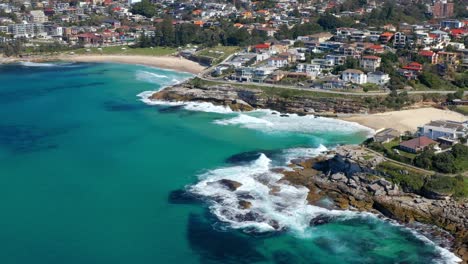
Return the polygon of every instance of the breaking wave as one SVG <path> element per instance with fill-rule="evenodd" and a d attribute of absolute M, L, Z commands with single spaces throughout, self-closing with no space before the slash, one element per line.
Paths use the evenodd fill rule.
<path fill-rule="evenodd" d="M 371 135 L 375 132 L 371 129 L 360 125 L 356 123 L 343 121 L 330 118 L 317 117 L 312 115 L 300 116 L 296 114 L 280 114 L 277 112 L 270 110 L 258 110 L 250 112 L 241 113 L 235 117 L 215 121 L 216 124 L 223 125 L 236 125 L 245 128 L 259 130 L 270 133 L 284 132 L 301 133 L 309 134 L 317 132 L 323 133 L 336 131 L 353 133 L 360 130 L 365 131 L 370 135 Z"/>
<path fill-rule="evenodd" d="M 157 70 L 160 71 L 164 71 L 161 73 L 157 73 L 145 70 L 138 70 L 135 74 L 135 78 L 139 81 L 155 84 L 159 85 L 162 88 L 166 87 L 170 85 L 174 85 L 179 83 L 183 81 L 192 76 L 192 75 L 187 74 L 181 75 L 180 73 L 166 70 Z"/>
<path fill-rule="evenodd" d="M 70 65 L 70 64 L 52 63 L 41 63 L 25 61 L 23 62 L 19 62 L 20 65 L 27 67 L 52 67 L 63 66 Z"/>
<path fill-rule="evenodd" d="M 172 102 L 161 100 L 155 100 L 149 99 L 154 92 L 155 91 L 147 91 L 141 93 L 137 95 L 141 101 L 149 105 L 172 106 L 183 106 L 184 109 L 192 111 L 206 112 L 215 113 L 225 114 L 230 113 L 234 112 L 228 107 L 214 105 L 210 103 L 204 102 Z"/>

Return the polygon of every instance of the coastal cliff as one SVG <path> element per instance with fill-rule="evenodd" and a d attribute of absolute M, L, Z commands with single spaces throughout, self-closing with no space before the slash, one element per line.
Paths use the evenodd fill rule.
<path fill-rule="evenodd" d="M 435 194 L 427 195 L 422 195 L 410 192 L 406 192 L 398 185 L 392 182 L 390 177 L 377 169 L 378 165 L 385 161 L 379 156 L 370 156 L 368 152 L 358 147 L 345 146 L 339 148 L 335 151 L 316 158 L 294 160 L 291 171 L 287 170 L 283 171 L 284 179 L 292 184 L 306 186 L 310 190 L 308 198 L 309 203 L 314 204 L 325 197 L 332 199 L 338 208 L 375 212 L 404 223 L 410 223 L 417 222 L 436 226 L 450 233 L 454 237 L 451 247 L 454 252 L 463 259 L 464 263 L 468 263 L 468 201 L 453 198 L 441 195 L 435 197 L 440 199 L 433 199 Z M 439 236 L 440 232 L 432 231 L 432 235 Z"/>
<path fill-rule="evenodd" d="M 370 110 L 359 98 L 350 96 L 346 97 L 342 96 L 313 96 L 305 91 L 303 95 L 288 94 L 289 90 L 283 89 L 284 93 L 275 94 L 264 90 L 244 86 L 240 87 L 232 85 L 213 85 L 198 87 L 190 83 L 183 83 L 183 84 L 172 86 L 153 94 L 150 98 L 152 100 L 209 102 L 218 105 L 222 105 L 230 108 L 235 111 L 247 111 L 259 108 L 266 108 L 281 112 L 304 114 L 333 115 L 337 113 L 364 113 Z"/>

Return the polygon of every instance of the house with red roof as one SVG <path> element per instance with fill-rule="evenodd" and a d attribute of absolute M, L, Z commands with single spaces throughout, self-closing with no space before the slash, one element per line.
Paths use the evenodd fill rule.
<path fill-rule="evenodd" d="M 258 52 L 266 52 L 270 50 L 271 49 L 271 45 L 268 43 L 261 43 L 263 44 L 258 44 L 254 46 L 255 51 Z"/>
<path fill-rule="evenodd" d="M 394 33 L 389 32 L 385 32 L 381 34 L 379 40 L 384 43 L 388 43 L 392 38 L 394 35 Z"/>
<path fill-rule="evenodd" d="M 381 45 L 372 45 L 370 46 L 365 50 L 369 53 L 376 54 L 380 54 L 384 53 L 384 47 Z"/>
<path fill-rule="evenodd" d="M 438 145 L 438 143 L 430 138 L 425 136 L 421 136 L 421 137 L 416 138 L 406 141 L 404 141 L 399 144 L 399 148 L 404 151 L 412 153 L 417 153 L 425 150 L 431 147 Z"/>
<path fill-rule="evenodd" d="M 423 68 L 423 65 L 419 63 L 415 62 L 412 62 L 403 67 L 402 68 L 406 70 L 418 72 L 422 72 Z"/>
<path fill-rule="evenodd" d="M 428 60 L 431 64 L 436 64 L 437 62 L 438 57 L 437 53 L 434 52 L 429 50 L 421 50 L 418 54 L 422 57 L 423 57 Z"/>
<path fill-rule="evenodd" d="M 454 38 L 458 38 L 458 39 L 462 38 L 466 36 L 468 36 L 468 29 L 460 28 L 456 29 L 451 29 L 450 31 L 450 35 Z"/>

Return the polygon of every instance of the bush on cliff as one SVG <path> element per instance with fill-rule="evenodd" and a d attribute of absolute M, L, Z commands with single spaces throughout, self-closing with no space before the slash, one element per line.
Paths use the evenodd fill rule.
<path fill-rule="evenodd" d="M 389 162 L 383 162 L 378 165 L 377 169 L 389 177 L 391 181 L 399 185 L 405 192 L 420 193 L 422 188 L 424 185 L 426 176 L 414 170 L 409 169 L 405 167 Z"/>

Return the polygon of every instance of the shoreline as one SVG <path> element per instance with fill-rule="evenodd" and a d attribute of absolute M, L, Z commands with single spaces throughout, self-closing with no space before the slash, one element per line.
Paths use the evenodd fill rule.
<path fill-rule="evenodd" d="M 58 61 L 75 62 L 118 63 L 138 65 L 142 65 L 164 69 L 166 69 L 190 73 L 195 75 L 201 73 L 205 68 L 205 67 L 197 63 L 181 57 L 169 56 L 154 56 L 132 55 L 72 55 L 58 54 L 60 55 L 42 56 L 35 56 L 20 58 L 0 58 L 0 64 L 4 64 L 20 62 L 43 62 Z"/>

